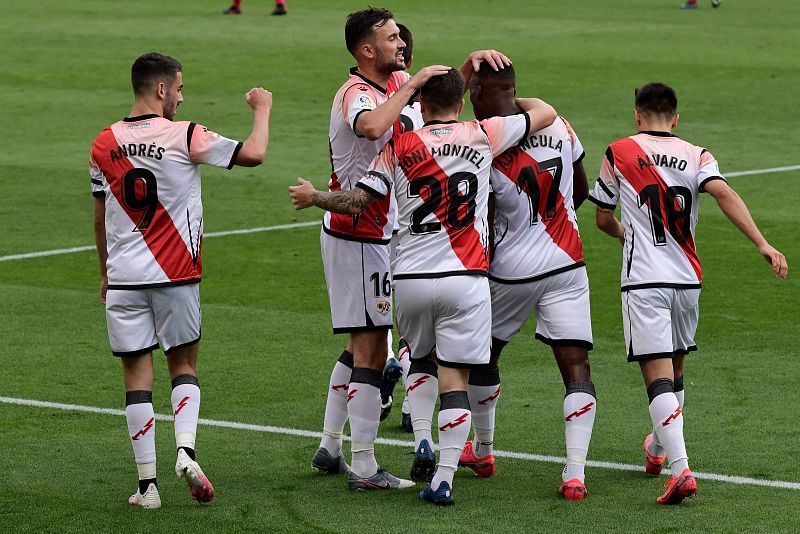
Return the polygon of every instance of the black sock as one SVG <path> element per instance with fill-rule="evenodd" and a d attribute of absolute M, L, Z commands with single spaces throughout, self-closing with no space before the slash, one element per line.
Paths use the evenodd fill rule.
<path fill-rule="evenodd" d="M 195 461 L 196 459 L 195 455 L 195 451 L 193 448 L 185 447 L 178 447 L 178 451 L 183 450 L 184 450 L 191 460 Z"/>
<path fill-rule="evenodd" d="M 156 478 L 152 478 L 148 479 L 140 479 L 138 483 L 139 485 L 139 494 L 144 495 L 147 490 L 148 487 L 151 483 L 156 485 L 157 488 L 157 485 Z"/>

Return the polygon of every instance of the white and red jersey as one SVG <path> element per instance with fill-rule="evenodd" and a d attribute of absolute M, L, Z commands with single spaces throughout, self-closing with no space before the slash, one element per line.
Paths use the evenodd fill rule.
<path fill-rule="evenodd" d="M 600 175 L 589 199 L 600 207 L 612 209 L 621 203 L 621 220 L 625 233 L 621 279 L 622 290 L 652 287 L 699 288 L 702 280 L 701 264 L 695 248 L 694 236 L 698 215 L 698 198 L 706 183 L 715 179 L 722 179 L 716 159 L 706 150 L 665 132 L 640 132 L 635 135 L 621 139 L 611 144 L 607 150 L 600 169 Z"/>
<path fill-rule="evenodd" d="M 411 77 L 404 71 L 393 72 L 385 89 L 381 87 L 361 75 L 354 66 L 350 71 L 350 77 L 337 93 L 334 99 L 331 111 L 329 138 L 332 172 L 328 187 L 331 192 L 351 190 L 365 174 L 370 163 L 394 133 L 398 133 L 403 130 L 399 119 L 396 124 L 377 140 L 371 141 L 356 133 L 356 122 L 360 114 L 373 110 L 386 101 Z M 360 216 L 355 216 L 325 212 L 323 226 L 325 232 L 339 238 L 364 242 L 389 243 L 394 225 L 393 199 L 388 198 L 374 202 Z"/>
<path fill-rule="evenodd" d="M 173 122 L 155 114 L 127 118 L 104 129 L 95 139 L 91 151 L 89 167 L 93 196 L 105 198 L 105 225 L 108 257 L 107 272 L 110 289 L 156 287 L 199 282 L 201 277 L 201 246 L 203 234 L 203 220 L 199 163 L 231 169 L 243 143 L 222 137 L 200 125 L 187 121 Z"/>
<path fill-rule="evenodd" d="M 530 120 L 527 113 L 464 123 L 432 121 L 418 130 L 395 135 L 372 163 L 366 175 L 357 185 L 380 199 L 395 196 L 397 203 L 400 226 L 397 253 L 392 263 L 393 279 L 437 277 L 470 274 L 486 275 L 488 268 L 488 245 L 487 210 L 490 173 L 492 158 L 518 143 L 529 132 Z"/>
<path fill-rule="evenodd" d="M 567 121 L 560 116 L 552 125 L 526 136 L 522 142 L 494 159 L 491 175 L 491 184 L 495 200 L 494 223 L 494 250 L 489 273 L 491 280 L 508 283 L 529 282 L 584 265 L 583 252 L 573 200 L 573 165 L 582 160 L 585 154 L 582 145 Z"/>

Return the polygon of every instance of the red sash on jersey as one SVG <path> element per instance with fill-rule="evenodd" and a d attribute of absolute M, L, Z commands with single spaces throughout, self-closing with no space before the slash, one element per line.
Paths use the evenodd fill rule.
<path fill-rule="evenodd" d="M 196 279 L 201 277 L 201 264 L 199 260 L 199 243 L 197 263 L 193 259 L 173 221 L 162 204 L 158 202 L 152 219 L 148 227 L 139 231 L 149 249 L 163 271 L 172 282 Z M 122 184 L 123 178 L 134 166 L 123 153 L 112 159 L 109 154 L 112 150 L 116 150 L 119 144 L 111 129 L 107 128 L 96 139 L 92 154 L 93 158 L 105 175 L 112 193 L 121 207 L 131 219 L 131 229 L 135 226 L 143 214 L 140 210 L 133 210 L 123 201 Z"/>
<path fill-rule="evenodd" d="M 668 216 L 666 209 L 665 194 L 668 186 L 654 165 L 650 165 L 640 168 L 636 161 L 649 161 L 648 157 L 639 144 L 633 139 L 629 137 L 613 143 L 614 165 L 639 195 L 646 185 L 658 184 L 661 198 L 660 204 L 662 221 L 668 221 Z M 698 282 L 702 280 L 702 270 L 699 258 L 696 252 L 693 237 L 686 228 L 686 239 L 679 245 L 685 254 L 697 277 Z"/>
<path fill-rule="evenodd" d="M 555 216 L 550 219 L 545 219 L 546 205 L 550 190 L 554 183 L 552 174 L 548 171 L 540 168 L 537 161 L 528 153 L 516 147 L 511 147 L 510 151 L 516 151 L 510 164 L 501 166 L 498 159 L 494 160 L 493 167 L 525 191 L 525 186 L 516 182 L 516 178 L 520 176 L 522 169 L 529 167 L 533 167 L 540 189 L 540 193 L 538 210 L 540 222 L 545 225 L 545 229 L 555 244 L 572 258 L 576 262 L 583 261 L 582 243 L 579 234 L 567 216 L 567 211 L 564 205 L 564 198 L 560 191 L 557 194 Z M 524 194 L 530 194 L 526 190 Z"/>

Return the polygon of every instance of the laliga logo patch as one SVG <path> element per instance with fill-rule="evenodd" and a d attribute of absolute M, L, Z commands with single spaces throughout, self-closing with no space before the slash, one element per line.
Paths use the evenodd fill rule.
<path fill-rule="evenodd" d="M 383 315 L 385 315 L 390 312 L 391 308 L 391 302 L 388 300 L 380 300 L 376 302 L 376 307 L 377 311 Z"/>
<path fill-rule="evenodd" d="M 375 101 L 371 96 L 364 94 L 358 96 L 358 105 L 362 108 L 369 108 L 371 109 L 375 107 Z"/>

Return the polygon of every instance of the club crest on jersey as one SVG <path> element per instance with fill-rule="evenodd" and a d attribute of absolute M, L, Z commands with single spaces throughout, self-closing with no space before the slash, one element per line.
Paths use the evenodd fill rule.
<path fill-rule="evenodd" d="M 376 307 L 377 311 L 383 315 L 385 315 L 390 312 L 391 308 L 391 302 L 388 300 L 380 300 L 376 302 Z"/>
<path fill-rule="evenodd" d="M 358 105 L 363 109 L 374 109 L 376 106 L 375 100 L 369 95 L 365 94 L 358 95 Z"/>

